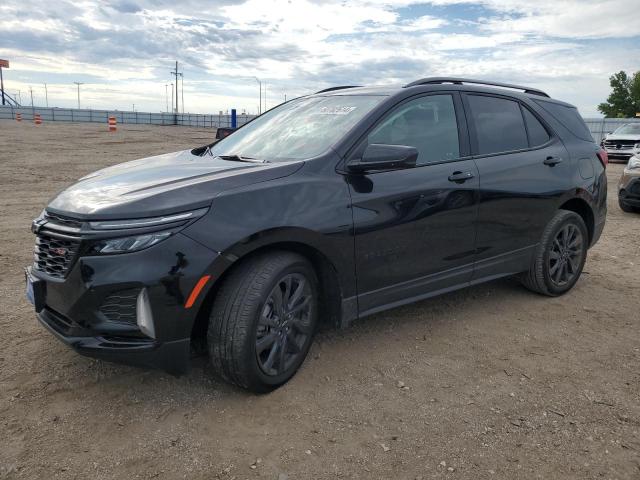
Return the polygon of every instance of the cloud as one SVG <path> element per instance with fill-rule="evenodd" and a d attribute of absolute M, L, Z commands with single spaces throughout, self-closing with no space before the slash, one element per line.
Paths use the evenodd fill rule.
<path fill-rule="evenodd" d="M 157 111 L 165 108 L 165 84 L 172 82 L 169 72 L 177 58 L 184 70 L 186 107 L 203 112 L 216 112 L 238 104 L 254 110 L 257 94 L 256 75 L 267 85 L 271 106 L 285 96 L 299 95 L 337 84 L 400 84 L 429 75 L 463 75 L 522 83 L 549 89 L 550 93 L 577 104 L 585 114 L 595 114 L 595 106 L 608 94 L 608 76 L 617 70 L 638 68 L 634 59 L 640 58 L 640 37 L 635 28 L 621 28 L 620 15 L 624 16 L 624 25 L 640 24 L 640 11 L 635 0 L 477 0 L 248 0 L 244 1 L 170 0 L 60 1 L 6 0 L 0 6 L 0 57 L 10 59 L 13 67 L 6 74 L 7 90 L 27 89 L 30 84 L 49 82 L 52 102 L 72 106 L 75 102 L 74 79 L 88 83 L 83 90 L 96 106 L 125 108 L 134 102 L 141 109 Z"/>

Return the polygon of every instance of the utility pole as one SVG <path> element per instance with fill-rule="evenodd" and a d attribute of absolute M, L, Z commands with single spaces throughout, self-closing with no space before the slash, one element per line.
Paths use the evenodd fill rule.
<path fill-rule="evenodd" d="M 76 108 L 80 109 L 80 85 L 85 84 L 82 82 L 72 82 L 77 85 L 77 99 L 78 107 Z"/>
<path fill-rule="evenodd" d="M 184 113 L 185 104 L 184 99 L 184 76 L 185 75 L 181 74 L 181 94 L 182 110 L 183 115 Z"/>
<path fill-rule="evenodd" d="M 33 91 L 31 86 L 29 86 L 30 95 L 31 99 L 31 104 L 32 110 L 34 106 L 33 97 Z"/>
<path fill-rule="evenodd" d="M 48 96 L 47 85 L 48 84 L 44 83 L 45 92 L 46 106 L 47 107 L 49 107 L 48 102 Z"/>
<path fill-rule="evenodd" d="M 175 84 L 175 114 L 179 113 L 179 106 L 178 97 L 179 93 L 178 88 L 178 77 L 182 77 L 182 73 L 178 71 L 178 61 L 176 61 L 175 70 L 170 72 L 172 74 L 171 75 L 175 76 L 176 81 Z"/>
<path fill-rule="evenodd" d="M 3 79 L 2 70 L 2 65 L 0 65 L 0 90 L 2 98 L 2 105 L 5 105 L 5 96 Z M 8 65 L 9 64 L 5 64 L 5 69 Z"/>
<path fill-rule="evenodd" d="M 22 104 L 21 97 L 21 91 L 19 88 L 17 91 L 17 97 L 19 98 L 18 103 L 21 104 Z"/>
<path fill-rule="evenodd" d="M 259 116 L 262 112 L 262 84 L 261 80 L 257 77 L 254 76 L 255 80 L 258 82 L 259 86 L 259 105 L 258 114 Z"/>
<path fill-rule="evenodd" d="M 165 101 L 166 107 L 165 111 L 168 112 L 169 112 L 168 103 L 168 86 L 169 85 L 165 84 Z"/>
<path fill-rule="evenodd" d="M 171 83 L 171 111 L 174 111 L 174 96 L 173 83 Z"/>

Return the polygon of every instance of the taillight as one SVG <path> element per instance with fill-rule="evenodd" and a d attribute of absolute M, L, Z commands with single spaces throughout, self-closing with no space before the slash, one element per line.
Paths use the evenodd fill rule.
<path fill-rule="evenodd" d="M 602 164 L 604 168 L 606 168 L 608 164 L 608 155 L 606 151 L 602 148 L 601 148 L 597 151 L 597 155 Z"/>

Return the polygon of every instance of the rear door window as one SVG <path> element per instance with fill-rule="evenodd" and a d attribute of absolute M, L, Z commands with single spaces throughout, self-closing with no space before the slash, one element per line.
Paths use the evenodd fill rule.
<path fill-rule="evenodd" d="M 550 136 L 545 127 L 527 108 L 523 106 L 522 110 L 525 120 L 529 138 L 529 147 L 535 147 L 539 146 L 549 141 Z"/>
<path fill-rule="evenodd" d="M 478 154 L 492 154 L 530 148 L 524 122 L 519 103 L 515 101 L 502 98 L 480 95 L 467 95 L 468 100 L 471 111 L 471 119 L 475 127 L 477 140 Z"/>

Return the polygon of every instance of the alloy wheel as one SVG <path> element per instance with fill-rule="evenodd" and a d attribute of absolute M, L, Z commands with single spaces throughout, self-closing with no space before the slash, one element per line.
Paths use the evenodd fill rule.
<path fill-rule="evenodd" d="M 549 277 L 554 284 L 559 287 L 563 286 L 571 282 L 578 275 L 582 261 L 583 251 L 583 236 L 581 230 L 575 225 L 571 223 L 567 223 L 559 230 L 554 239 L 549 253 L 548 264 Z"/>
<path fill-rule="evenodd" d="M 258 321 L 255 346 L 257 358 L 260 368 L 266 375 L 273 376 L 280 375 L 286 371 L 300 359 L 305 345 L 312 333 L 312 322 L 313 294 L 309 280 L 304 275 L 297 273 L 292 273 L 284 276 L 278 281 L 268 296 Z"/>

